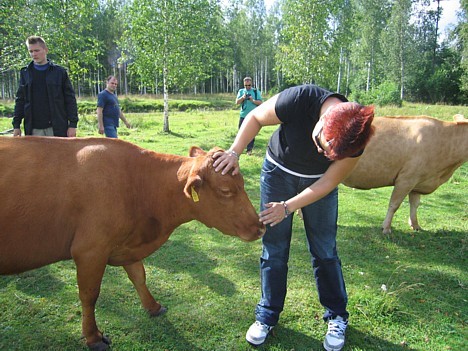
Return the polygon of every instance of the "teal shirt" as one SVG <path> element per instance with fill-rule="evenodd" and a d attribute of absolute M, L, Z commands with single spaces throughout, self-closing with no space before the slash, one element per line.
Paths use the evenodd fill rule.
<path fill-rule="evenodd" d="M 258 106 L 248 99 L 241 104 L 240 118 L 245 118 L 249 112 L 256 108 Z M 253 99 L 256 100 L 262 100 L 261 94 L 260 90 L 256 89 L 256 95 L 253 88 L 249 90 L 243 88 L 239 90 L 237 95 L 237 99 L 241 98 L 244 94 L 246 92 L 251 94 Z"/>

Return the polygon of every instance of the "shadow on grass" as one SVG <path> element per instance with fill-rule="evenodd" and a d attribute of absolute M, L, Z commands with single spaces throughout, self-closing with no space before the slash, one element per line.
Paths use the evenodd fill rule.
<path fill-rule="evenodd" d="M 218 265 L 214 259 L 184 242 L 178 241 L 169 241 L 159 249 L 156 253 L 145 260 L 145 266 L 153 266 L 157 269 L 164 269 L 171 275 L 176 277 L 180 274 L 190 274 L 192 278 L 196 279 L 200 285 L 208 287 L 212 291 L 219 295 L 230 296 L 235 295 L 236 291 L 235 284 L 231 281 L 213 272 Z M 170 253 L 175 252 L 175 254 Z"/>
<path fill-rule="evenodd" d="M 323 350 L 322 346 L 321 341 L 317 340 L 310 336 L 282 326 L 281 322 L 271 331 L 264 344 L 257 347 L 251 345 L 251 350 L 267 351 L 273 348 L 283 350 L 283 349 L 300 350 Z"/>
<path fill-rule="evenodd" d="M 146 318 L 139 320 L 142 324 L 141 328 L 131 330 L 132 334 L 131 338 L 121 336 L 114 344 L 113 350 L 130 350 L 134 351 L 153 350 L 191 351 L 207 351 L 197 346 L 185 337 L 175 325 L 165 316 L 159 316 L 161 317 L 150 318 Z M 168 345 L 172 345 L 169 349 Z"/>
<path fill-rule="evenodd" d="M 380 261 L 388 263 L 388 259 L 395 260 L 404 264 L 413 264 L 422 270 L 432 267 L 449 266 L 461 271 L 466 268 L 465 243 L 468 233 L 462 230 L 444 229 L 415 231 L 395 230 L 389 235 L 382 234 L 379 227 L 353 226 L 340 225 L 338 237 L 338 241 L 342 241 L 341 245 L 341 255 L 345 254 L 349 255 L 351 260 L 370 263 L 375 270 L 380 266 L 385 269 L 389 268 L 387 264 L 379 265 Z M 398 256 L 390 257 L 385 256 L 392 251 Z M 399 247 L 396 252 L 394 246 Z"/>
<path fill-rule="evenodd" d="M 8 285 L 14 283 L 17 290 L 18 290 L 29 296 L 40 297 L 48 297 L 58 293 L 63 289 L 65 283 L 56 277 L 56 274 L 50 265 L 45 267 L 15 275 L 1 276 L 0 279 L 0 289 L 4 288 Z"/>
<path fill-rule="evenodd" d="M 378 337 L 364 333 L 354 328 L 351 324 L 347 329 L 346 336 L 347 340 L 343 351 L 356 348 L 363 350 L 371 350 L 375 351 L 379 350 L 386 351 L 397 351 L 401 350 L 408 351 L 417 350 L 412 348 L 406 344 L 399 344 L 393 343 Z"/>

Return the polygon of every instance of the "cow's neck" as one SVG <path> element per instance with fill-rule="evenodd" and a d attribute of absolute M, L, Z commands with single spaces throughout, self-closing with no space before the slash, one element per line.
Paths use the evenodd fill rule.
<path fill-rule="evenodd" d="M 468 123 L 459 123 L 461 124 L 450 123 L 449 127 L 445 128 L 446 133 L 444 133 L 444 142 L 448 144 L 450 150 L 448 153 L 447 161 L 451 161 L 455 164 L 462 164 L 468 160 Z"/>
<path fill-rule="evenodd" d="M 144 170 L 140 171 L 140 176 L 138 182 L 140 191 L 141 199 L 145 204 L 144 208 L 148 216 L 155 218 L 161 227 L 158 229 L 168 234 L 182 224 L 195 219 L 193 213 L 191 203 L 193 201 L 184 194 L 184 189 L 193 158 L 161 154 L 150 155 L 145 163 Z M 181 172 L 181 169 L 186 170 Z"/>

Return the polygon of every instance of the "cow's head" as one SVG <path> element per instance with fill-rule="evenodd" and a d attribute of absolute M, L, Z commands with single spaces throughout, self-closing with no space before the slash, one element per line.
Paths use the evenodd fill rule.
<path fill-rule="evenodd" d="M 184 189 L 185 194 L 194 204 L 196 219 L 203 223 L 209 227 L 214 227 L 226 234 L 237 236 L 246 241 L 250 241 L 258 239 L 265 233 L 265 226 L 260 222 L 257 214 L 245 191 L 243 178 L 240 174 L 233 176 L 230 174 L 222 175 L 214 170 L 213 165 L 213 154 L 221 149 L 215 148 L 207 152 L 197 147 L 190 148 L 190 156 L 195 158 Z"/>

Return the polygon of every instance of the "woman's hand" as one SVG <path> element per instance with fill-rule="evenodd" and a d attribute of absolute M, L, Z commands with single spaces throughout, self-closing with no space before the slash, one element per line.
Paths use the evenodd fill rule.
<path fill-rule="evenodd" d="M 265 205 L 266 210 L 261 211 L 259 215 L 260 221 L 265 225 L 270 224 L 270 227 L 280 223 L 284 219 L 289 216 L 290 212 L 288 211 L 287 207 L 284 202 L 270 202 Z"/>
<path fill-rule="evenodd" d="M 239 163 L 239 155 L 235 151 L 229 150 L 227 151 L 219 151 L 214 154 L 213 157 L 215 160 L 213 166 L 218 173 L 221 169 L 221 174 L 224 175 L 228 173 L 233 168 L 232 175 L 240 174 Z"/>

